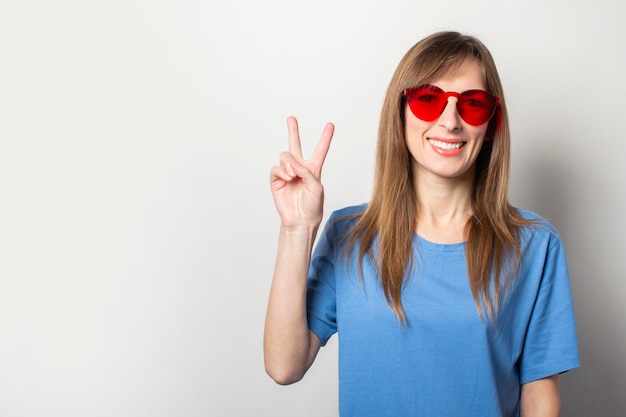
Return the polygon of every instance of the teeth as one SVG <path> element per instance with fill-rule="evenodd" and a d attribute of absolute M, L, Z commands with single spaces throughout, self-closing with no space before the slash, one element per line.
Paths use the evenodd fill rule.
<path fill-rule="evenodd" d="M 437 147 L 445 150 L 449 150 L 458 149 L 463 146 L 463 142 L 461 142 L 449 143 L 436 140 L 430 139 L 430 141 L 433 145 Z"/>

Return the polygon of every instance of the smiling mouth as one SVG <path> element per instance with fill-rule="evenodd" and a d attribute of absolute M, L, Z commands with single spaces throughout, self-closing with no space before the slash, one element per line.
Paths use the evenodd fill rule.
<path fill-rule="evenodd" d="M 443 150 L 452 150 L 459 149 L 464 146 L 467 142 L 445 142 L 433 139 L 428 139 L 430 143 L 434 146 Z"/>

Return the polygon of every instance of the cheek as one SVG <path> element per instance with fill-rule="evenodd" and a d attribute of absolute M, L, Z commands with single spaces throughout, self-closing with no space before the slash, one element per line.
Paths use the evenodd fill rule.
<path fill-rule="evenodd" d="M 480 142 L 484 141 L 486 137 L 486 134 L 488 130 L 488 122 L 483 125 L 478 127 L 473 126 L 469 126 L 467 129 L 468 132 L 475 141 Z"/>
<path fill-rule="evenodd" d="M 426 122 L 420 119 L 413 115 L 408 106 L 405 106 L 404 115 L 405 134 L 406 138 L 420 136 L 432 126 L 433 122 Z"/>

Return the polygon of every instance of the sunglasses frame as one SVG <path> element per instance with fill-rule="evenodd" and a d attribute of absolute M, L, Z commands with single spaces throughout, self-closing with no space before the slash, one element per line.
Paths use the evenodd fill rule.
<path fill-rule="evenodd" d="M 463 121 L 473 126 L 479 126 L 487 122 L 492 119 L 497 110 L 500 105 L 500 99 L 486 91 L 478 89 L 468 90 L 460 93 L 456 92 L 447 92 L 436 86 L 429 84 L 424 84 L 419 86 L 405 89 L 402 94 L 406 99 L 412 113 L 421 120 L 429 122 L 433 121 L 440 117 L 447 105 L 450 97 L 457 98 L 456 108 L 457 112 Z M 415 106 L 411 105 L 414 100 L 412 100 L 414 92 L 426 89 L 439 96 L 443 96 L 442 105 L 440 111 L 436 114 L 431 110 L 432 115 L 427 116 L 422 112 L 421 117 L 416 112 Z M 463 107 L 463 98 L 477 93 L 484 94 L 489 100 L 490 109 L 484 113 L 486 115 L 479 118 L 473 118 L 467 113 L 467 109 Z M 466 117 L 470 119 L 468 121 Z"/>

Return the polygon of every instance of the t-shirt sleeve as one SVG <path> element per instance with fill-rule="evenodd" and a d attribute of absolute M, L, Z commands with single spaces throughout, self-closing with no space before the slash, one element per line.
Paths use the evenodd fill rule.
<path fill-rule="evenodd" d="M 309 329 L 317 335 L 324 346 L 331 336 L 337 331 L 336 314 L 335 260 L 335 248 L 333 242 L 335 234 L 335 225 L 332 215 L 314 249 L 309 272 L 307 291 L 307 317 Z"/>
<path fill-rule="evenodd" d="M 523 384 L 553 375 L 565 372 L 580 366 L 577 343 L 576 330 L 572 298 L 564 248 L 558 236 L 553 236 L 552 244 L 548 248 L 537 295 L 528 326 L 523 349 L 519 364 L 520 370 L 520 382 Z"/>

